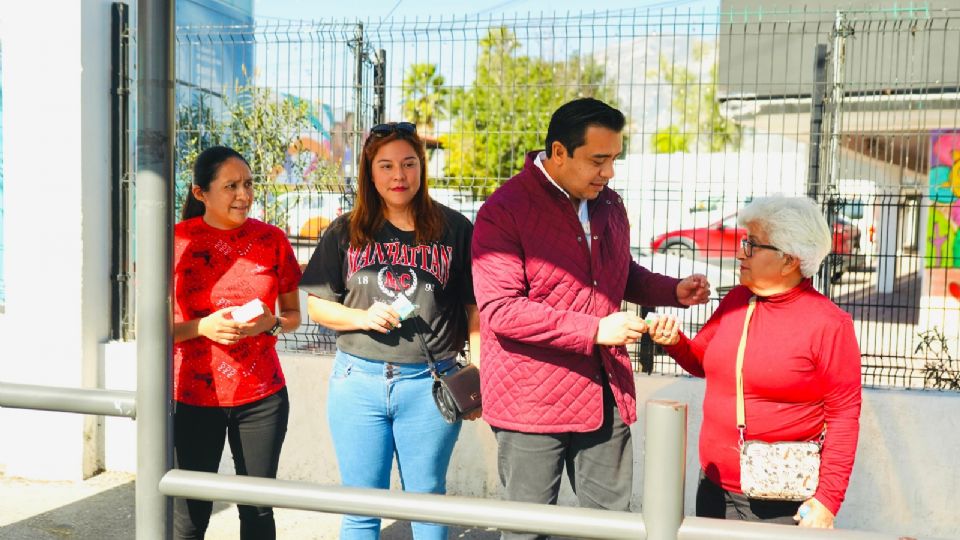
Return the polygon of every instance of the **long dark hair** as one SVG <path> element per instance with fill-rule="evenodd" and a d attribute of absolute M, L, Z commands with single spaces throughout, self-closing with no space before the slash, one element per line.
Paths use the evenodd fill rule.
<path fill-rule="evenodd" d="M 404 140 L 412 146 L 420 163 L 420 186 L 411 203 L 414 217 L 415 239 L 416 244 L 425 244 L 438 240 L 441 236 L 444 223 L 443 216 L 439 207 L 429 196 L 427 187 L 426 158 L 424 143 L 415 132 L 397 130 L 384 136 L 373 134 L 369 135 L 364 144 L 358 171 L 357 194 L 355 204 L 350 217 L 350 243 L 352 247 L 360 248 L 373 242 L 375 233 L 385 225 L 382 200 L 374 184 L 372 174 L 372 162 L 380 148 L 396 140 Z"/>
<path fill-rule="evenodd" d="M 239 159 L 249 166 L 247 160 L 239 153 L 233 149 L 225 146 L 214 146 L 206 149 L 197 156 L 193 168 L 194 175 L 193 180 L 193 185 L 197 186 L 203 191 L 209 191 L 211 183 L 216 177 L 220 167 L 226 161 L 231 158 Z M 187 192 L 182 211 L 182 221 L 205 214 L 205 204 L 193 196 L 192 189 Z"/>

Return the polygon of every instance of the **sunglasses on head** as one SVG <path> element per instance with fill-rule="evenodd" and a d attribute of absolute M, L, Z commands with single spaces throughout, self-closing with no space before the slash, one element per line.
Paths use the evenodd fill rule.
<path fill-rule="evenodd" d="M 411 135 L 416 134 L 416 125 L 409 122 L 392 122 L 375 125 L 371 128 L 370 133 L 377 137 L 384 137 L 396 132 L 397 133 Z"/>

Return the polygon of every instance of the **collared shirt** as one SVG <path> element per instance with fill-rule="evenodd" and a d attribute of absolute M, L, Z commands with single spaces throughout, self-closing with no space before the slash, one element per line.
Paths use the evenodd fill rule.
<path fill-rule="evenodd" d="M 587 200 L 584 199 L 580 201 L 578 212 L 578 217 L 584 232 L 588 248 L 591 249 L 591 235 L 590 224 Z M 541 151 L 534 160 L 534 163 L 544 175 L 556 188 L 569 197 L 569 193 L 558 185 L 546 170 L 542 161 L 546 159 L 546 155 L 545 151 Z"/>

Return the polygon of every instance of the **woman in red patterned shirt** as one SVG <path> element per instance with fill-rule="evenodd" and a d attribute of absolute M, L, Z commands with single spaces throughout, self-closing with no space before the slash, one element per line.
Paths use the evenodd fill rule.
<path fill-rule="evenodd" d="M 211 146 L 197 157 L 194 167 L 194 180 L 183 210 L 182 221 L 175 226 L 174 321 L 174 442 L 177 465 L 180 469 L 217 472 L 226 437 L 229 442 L 237 474 L 275 478 L 289 414 L 289 402 L 275 345 L 278 333 L 296 330 L 301 320 L 297 287 L 302 274 L 290 244 L 281 229 L 248 217 L 253 198 L 253 176 L 245 159 L 231 148 Z M 212 502 L 180 499 L 175 500 L 175 538 L 204 538 L 212 508 Z M 276 537 L 272 508 L 240 505 L 241 539 L 268 539 Z M 232 312 L 249 301 L 259 302 L 262 313 L 245 322 L 233 319 Z"/>

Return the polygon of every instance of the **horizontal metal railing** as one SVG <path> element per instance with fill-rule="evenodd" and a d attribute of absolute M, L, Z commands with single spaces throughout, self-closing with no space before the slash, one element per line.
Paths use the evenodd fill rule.
<path fill-rule="evenodd" d="M 642 514 L 581 508 L 564 507 L 467 497 L 336 486 L 321 486 L 311 483 L 225 475 L 172 469 L 161 479 L 160 490 L 164 495 L 261 506 L 281 507 L 333 513 L 371 515 L 387 518 L 497 529 L 590 539 L 647 538 Z"/>
<path fill-rule="evenodd" d="M 0 382 L 0 407 L 29 409 L 136 418 L 136 393 L 132 391 L 72 388 L 6 383 Z"/>
<path fill-rule="evenodd" d="M 643 514 L 570 507 L 565 507 L 447 495 L 422 494 L 378 489 L 323 486 L 311 483 L 225 475 L 172 469 L 161 479 L 160 490 L 164 495 L 251 505 L 280 507 L 343 514 L 358 514 L 413 521 L 421 521 L 588 539 L 647 539 L 647 531 Z M 690 517 L 684 517 L 676 534 L 670 536 L 682 540 L 789 540 L 793 539 L 890 540 L 901 538 L 895 535 L 840 529 L 828 530 Z"/>

